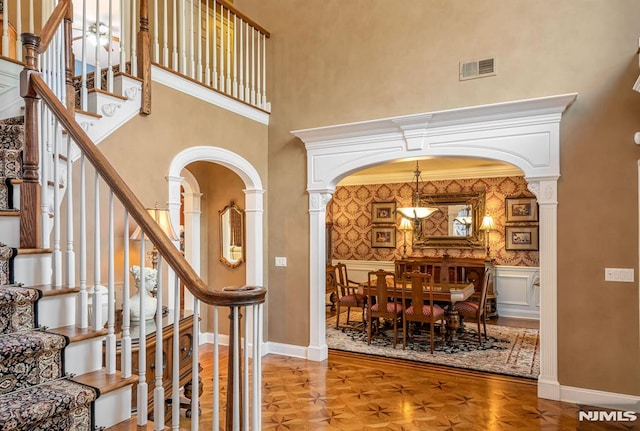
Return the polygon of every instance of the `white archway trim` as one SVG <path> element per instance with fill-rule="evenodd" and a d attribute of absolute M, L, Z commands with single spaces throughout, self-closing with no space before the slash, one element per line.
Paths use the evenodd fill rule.
<path fill-rule="evenodd" d="M 325 217 L 326 205 L 340 180 L 352 173 L 367 167 L 393 160 L 434 156 L 455 156 L 474 157 L 504 161 L 517 167 L 523 171 L 533 193 L 537 196 L 540 206 L 540 260 L 541 294 L 541 370 L 538 382 L 538 395 L 544 398 L 560 399 L 560 391 L 557 372 L 557 182 L 560 175 L 559 129 L 562 113 L 576 100 L 576 93 L 548 97 L 419 114 L 295 131 L 291 132 L 304 142 L 307 152 L 307 189 L 309 193 L 310 233 L 310 343 L 307 349 L 307 357 L 312 360 L 323 361 L 328 355 L 325 333 L 324 295 L 325 281 Z"/>

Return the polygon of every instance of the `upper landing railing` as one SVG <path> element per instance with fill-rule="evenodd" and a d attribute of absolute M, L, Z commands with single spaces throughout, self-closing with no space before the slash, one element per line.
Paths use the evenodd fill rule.
<path fill-rule="evenodd" d="M 76 0 L 72 2 L 71 49 L 75 59 L 72 75 L 81 77 L 80 108 L 86 111 L 88 86 L 107 91 L 113 91 L 113 76 L 119 71 L 127 71 L 144 80 L 142 113 L 150 114 L 150 66 L 155 64 L 235 99 L 268 112 L 271 108 L 266 93 L 266 43 L 270 33 L 227 2 L 218 0 Z M 4 3 L 1 17 L 2 33 L 0 40 L 0 55 L 23 62 L 22 43 L 19 36 L 22 32 L 38 34 L 60 0 L 26 0 L 14 1 L 0 0 L 0 4 Z M 102 75 L 103 79 L 90 78 Z"/>

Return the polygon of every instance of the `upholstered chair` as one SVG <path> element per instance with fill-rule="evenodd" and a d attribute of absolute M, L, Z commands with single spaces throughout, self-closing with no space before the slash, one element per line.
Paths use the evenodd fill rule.
<path fill-rule="evenodd" d="M 434 341 L 435 321 L 441 321 L 444 326 L 445 313 L 444 309 L 438 305 L 433 303 L 433 296 L 434 278 L 428 274 L 414 271 L 409 273 L 405 273 L 402 279 L 402 301 L 406 307 L 403 314 L 403 349 L 406 348 L 407 328 L 408 322 L 428 323 L 430 335 L 430 350 L 433 355 L 434 349 Z"/>
<path fill-rule="evenodd" d="M 482 340 L 480 324 L 482 323 L 483 325 L 485 340 L 487 339 L 486 322 L 486 302 L 489 286 L 492 282 L 491 271 L 487 270 L 484 275 L 484 279 L 481 288 L 480 300 L 478 302 L 472 301 L 464 301 L 456 302 L 452 307 L 464 318 L 476 319 L 479 344 L 482 344 Z"/>
<path fill-rule="evenodd" d="M 403 309 L 401 299 L 394 296 L 393 292 L 389 292 L 389 288 L 396 289 L 396 281 L 394 272 L 391 272 L 380 269 L 368 273 L 368 282 L 366 291 L 367 295 L 367 306 L 366 310 L 367 320 L 367 330 L 368 344 L 371 344 L 373 320 L 383 318 L 392 320 L 394 333 L 393 344 L 394 349 L 397 343 L 397 331 L 398 319 L 402 314 Z"/>
<path fill-rule="evenodd" d="M 348 276 L 347 266 L 342 263 L 338 263 L 335 267 L 337 275 L 336 284 L 337 284 L 338 296 L 336 303 L 336 329 L 340 327 L 341 308 L 346 307 L 347 309 L 347 318 L 346 325 L 349 326 L 351 308 L 354 307 L 360 308 L 362 312 L 362 322 L 365 323 L 365 313 L 366 295 L 359 292 L 360 284 L 349 279 Z"/>

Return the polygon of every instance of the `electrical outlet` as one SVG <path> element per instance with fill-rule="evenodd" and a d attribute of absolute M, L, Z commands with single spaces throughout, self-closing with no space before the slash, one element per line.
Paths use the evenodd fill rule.
<path fill-rule="evenodd" d="M 286 267 L 287 265 L 287 258 L 285 257 L 275 257 L 275 266 L 278 267 Z"/>
<path fill-rule="evenodd" d="M 605 268 L 605 281 L 620 282 L 634 282 L 634 269 L 624 268 Z"/>

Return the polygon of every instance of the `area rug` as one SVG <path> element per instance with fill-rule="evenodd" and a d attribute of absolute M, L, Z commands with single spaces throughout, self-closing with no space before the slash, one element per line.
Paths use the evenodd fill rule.
<path fill-rule="evenodd" d="M 372 337 L 371 345 L 367 345 L 367 336 L 361 323 L 361 314 L 352 310 L 350 318 L 351 327 L 335 329 L 336 317 L 327 317 L 326 341 L 329 349 L 333 349 L 408 360 L 486 372 L 536 379 L 539 373 L 539 331 L 535 329 L 520 328 L 492 325 L 487 325 L 487 339 L 479 346 L 475 323 L 467 323 L 463 332 L 459 334 L 455 342 L 447 343 L 436 328 L 434 354 L 430 353 L 428 332 L 420 328 L 407 341 L 406 349 L 402 350 L 402 328 L 398 327 L 398 346 L 393 349 L 393 328 L 389 325 L 384 325 L 377 336 Z M 346 320 L 346 312 L 340 319 L 342 325 Z"/>

